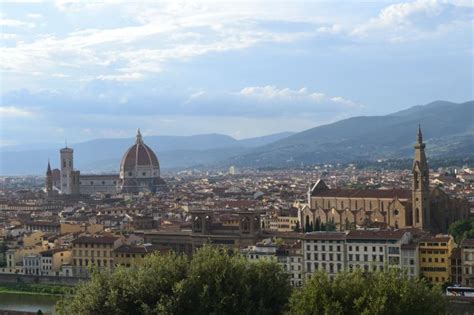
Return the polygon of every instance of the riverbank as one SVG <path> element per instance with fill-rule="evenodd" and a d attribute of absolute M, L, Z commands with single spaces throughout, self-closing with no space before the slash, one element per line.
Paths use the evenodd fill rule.
<path fill-rule="evenodd" d="M 42 295 L 61 296 L 74 293 L 75 288 L 71 286 L 46 284 L 17 283 L 13 284 L 7 283 L 8 284 L 0 284 L 0 293 L 5 293 L 29 295 Z"/>

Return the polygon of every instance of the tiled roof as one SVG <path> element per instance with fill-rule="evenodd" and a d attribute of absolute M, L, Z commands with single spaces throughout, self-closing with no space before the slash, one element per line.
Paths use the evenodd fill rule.
<path fill-rule="evenodd" d="M 389 230 L 380 230 L 376 231 L 368 230 L 353 230 L 348 232 L 347 237 L 348 241 L 350 238 L 351 240 L 362 239 L 366 240 L 377 239 L 386 239 L 397 240 L 401 238 L 406 232 L 402 230 L 397 230 L 393 231 Z"/>
<path fill-rule="evenodd" d="M 77 244 L 113 244 L 118 238 L 119 237 L 101 235 L 99 236 L 81 236 L 78 238 L 72 241 L 72 243 Z"/>
<path fill-rule="evenodd" d="M 324 232 L 313 232 L 305 233 L 304 235 L 304 239 L 309 240 L 345 240 L 346 236 L 347 235 L 343 232 L 326 232 L 322 231 Z"/>
<path fill-rule="evenodd" d="M 328 189 L 326 190 L 317 190 L 313 191 L 311 195 L 314 197 L 329 197 L 352 198 L 373 198 L 390 199 L 394 199 L 398 197 L 400 199 L 407 199 L 411 198 L 411 191 L 404 189 L 389 189 L 385 190 L 381 189 Z"/>

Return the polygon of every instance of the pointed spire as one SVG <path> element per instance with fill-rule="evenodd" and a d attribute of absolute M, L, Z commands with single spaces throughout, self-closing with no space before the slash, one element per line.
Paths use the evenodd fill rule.
<path fill-rule="evenodd" d="M 140 130 L 140 128 L 138 128 L 137 133 L 136 140 L 136 144 L 142 144 L 143 142 L 142 136 Z"/>
<path fill-rule="evenodd" d="M 46 174 L 48 175 L 52 173 L 50 163 L 49 157 L 48 159 L 47 171 Z"/>
<path fill-rule="evenodd" d="M 422 131 L 421 130 L 421 126 L 419 123 L 418 130 L 417 139 L 417 143 L 421 144 L 422 143 L 423 143 Z"/>

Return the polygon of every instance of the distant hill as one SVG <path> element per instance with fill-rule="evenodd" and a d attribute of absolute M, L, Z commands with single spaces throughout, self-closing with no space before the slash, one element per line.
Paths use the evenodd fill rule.
<path fill-rule="evenodd" d="M 347 162 L 359 160 L 371 160 L 387 158 L 400 158 L 412 156 L 417 126 L 421 124 L 427 146 L 428 156 L 434 157 L 474 155 L 474 100 L 460 104 L 442 101 L 437 101 L 423 106 L 417 106 L 385 116 L 374 116 L 354 117 L 326 125 L 313 128 L 257 148 L 245 153 L 223 161 L 221 165 L 230 165 L 260 167 L 270 166 L 279 167 L 292 165 L 334 162 Z"/>
<path fill-rule="evenodd" d="M 287 132 L 249 139 L 237 140 L 229 136 L 218 134 L 210 134 L 191 136 L 154 136 L 144 137 L 145 141 L 157 154 L 163 169 L 180 169 L 198 166 L 207 167 L 227 167 L 232 164 L 241 167 L 281 167 L 305 164 L 362 161 L 367 161 L 380 159 L 407 158 L 412 156 L 417 126 L 421 124 L 427 148 L 428 157 L 474 157 L 474 100 L 460 104 L 443 101 L 437 101 L 429 104 L 416 106 L 386 116 L 369 116 L 355 117 L 296 133 Z M 117 172 L 122 155 L 129 146 L 134 143 L 134 138 L 126 139 L 99 139 L 71 145 L 75 151 L 75 167 L 83 172 Z M 0 157 L 0 175 L 44 174 L 48 157 L 54 167 L 58 165 L 59 147 L 53 149 L 49 144 L 47 149 L 13 150 L 2 150 Z"/>
<path fill-rule="evenodd" d="M 208 134 L 189 136 L 150 136 L 144 137 L 145 142 L 156 152 L 163 168 L 182 168 L 197 165 L 207 165 L 243 153 L 252 148 L 280 140 L 292 134 L 290 131 L 261 137 L 238 140 L 226 135 L 218 134 Z M 85 172 L 118 172 L 119 163 L 124 153 L 134 142 L 134 137 L 124 139 L 98 139 L 70 145 L 75 151 L 75 168 Z M 53 146 L 49 144 L 43 149 L 36 148 L 27 150 L 19 148 L 2 150 L 0 157 L 0 175 L 43 174 L 49 157 L 54 168 L 58 164 L 60 146 Z"/>

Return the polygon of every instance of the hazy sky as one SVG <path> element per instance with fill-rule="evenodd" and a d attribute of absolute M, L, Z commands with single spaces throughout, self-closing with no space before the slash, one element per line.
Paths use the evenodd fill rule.
<path fill-rule="evenodd" d="M 47 142 L 78 141 L 102 137 L 133 137 L 138 126 L 145 135 L 158 134 L 186 135 L 215 132 L 242 138 L 282 131 L 298 131 L 351 116 L 383 114 L 440 99 L 461 102 L 473 99 L 473 7 L 471 1 L 360 2 L 312 1 L 183 1 L 131 3 L 112 1 L 95 2 L 1 3 L 0 65 L 1 69 L 0 146 Z"/>

